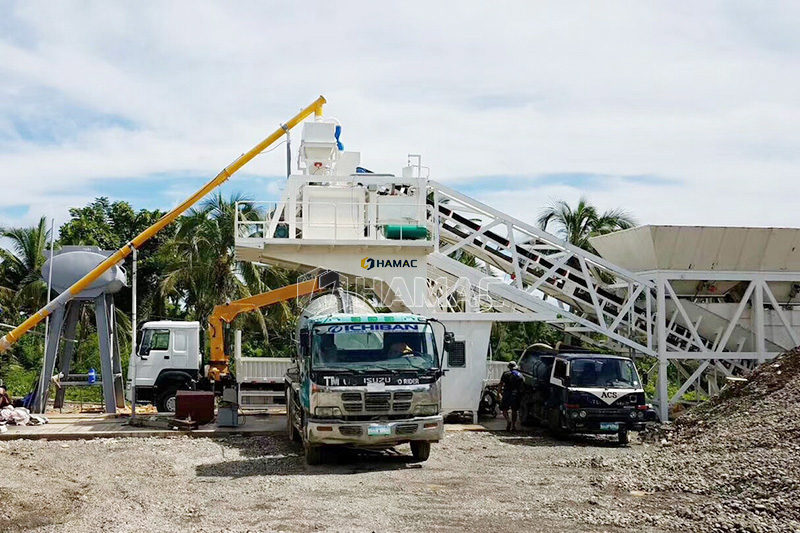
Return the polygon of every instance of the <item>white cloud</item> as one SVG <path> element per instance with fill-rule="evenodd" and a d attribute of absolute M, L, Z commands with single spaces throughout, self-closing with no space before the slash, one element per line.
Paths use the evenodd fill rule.
<path fill-rule="evenodd" d="M 325 112 L 342 120 L 347 149 L 361 150 L 364 166 L 383 171 L 399 171 L 408 152 L 421 153 L 435 179 L 454 183 L 489 175 L 519 176 L 519 189 L 485 194 L 483 200 L 529 219 L 552 195 L 573 199 L 584 193 L 601 207 L 626 206 L 641 222 L 693 224 L 800 225 L 793 200 L 800 195 L 800 36 L 796 31 L 800 10 L 797 3 L 677 2 L 662 5 L 627 2 L 593 4 L 460 2 L 456 4 L 345 2 L 292 3 L 283 5 L 174 2 L 142 6 L 133 2 L 70 5 L 19 1 L 0 8 L 0 129 L 0 206 L 30 205 L 29 218 L 64 214 L 70 201 L 82 203 L 111 180 L 128 182 L 154 174 L 212 175 L 322 92 L 330 100 Z M 564 172 L 659 176 L 681 181 L 672 187 L 616 182 L 610 189 L 583 191 L 564 186 L 533 187 L 532 177 Z M 255 160 L 246 171 L 255 176 L 281 175 L 285 165 L 282 150 Z M 275 185 L 265 181 L 265 196 L 273 197 Z"/>

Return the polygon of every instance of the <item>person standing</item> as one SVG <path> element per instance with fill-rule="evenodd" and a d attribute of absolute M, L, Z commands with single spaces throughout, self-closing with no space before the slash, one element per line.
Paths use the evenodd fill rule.
<path fill-rule="evenodd" d="M 515 431 L 519 408 L 520 406 L 523 386 L 524 382 L 522 375 L 517 369 L 517 364 L 513 361 L 508 363 L 508 370 L 502 374 L 499 386 L 499 390 L 501 397 L 501 411 L 507 423 L 506 428 L 507 431 Z M 509 418 L 508 410 L 511 410 L 511 417 Z"/>

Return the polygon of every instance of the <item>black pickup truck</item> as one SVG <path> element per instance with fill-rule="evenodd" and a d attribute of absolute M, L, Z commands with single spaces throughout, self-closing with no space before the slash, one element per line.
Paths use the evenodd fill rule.
<path fill-rule="evenodd" d="M 524 351 L 518 363 L 525 382 L 520 415 L 523 424 L 539 423 L 548 427 L 555 436 L 560 437 L 575 433 L 584 434 L 616 434 L 620 444 L 627 444 L 629 440 L 628 431 L 643 429 L 645 421 L 654 419 L 654 412 L 645 402 L 644 387 L 633 362 L 626 357 L 593 353 L 561 353 L 545 345 L 533 345 Z"/>

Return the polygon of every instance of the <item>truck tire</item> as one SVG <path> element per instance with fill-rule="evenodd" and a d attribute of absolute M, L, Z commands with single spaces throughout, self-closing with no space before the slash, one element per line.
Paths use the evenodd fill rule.
<path fill-rule="evenodd" d="M 548 428 L 551 434 L 558 440 L 562 440 L 566 438 L 568 434 L 563 428 L 562 419 L 561 413 L 556 410 L 552 410 L 548 416 Z"/>
<path fill-rule="evenodd" d="M 519 413 L 520 421 L 521 425 L 525 426 L 532 427 L 536 426 L 536 419 L 532 415 L 530 411 L 530 404 L 523 400 L 520 406 Z"/>
<path fill-rule="evenodd" d="M 174 413 L 176 410 L 176 400 L 178 387 L 174 385 L 171 385 L 158 395 L 156 405 L 158 412 L 167 412 Z"/>
<path fill-rule="evenodd" d="M 426 461 L 429 457 L 431 448 L 431 443 L 427 441 L 411 441 L 410 445 L 413 458 L 417 461 L 422 462 Z"/>
<path fill-rule="evenodd" d="M 618 439 L 618 443 L 621 445 L 628 445 L 630 441 L 629 434 L 628 430 L 626 429 L 621 431 L 617 434 Z"/>
<path fill-rule="evenodd" d="M 317 446 L 305 445 L 305 458 L 306 464 L 312 466 L 321 464 L 323 462 L 322 447 Z"/>

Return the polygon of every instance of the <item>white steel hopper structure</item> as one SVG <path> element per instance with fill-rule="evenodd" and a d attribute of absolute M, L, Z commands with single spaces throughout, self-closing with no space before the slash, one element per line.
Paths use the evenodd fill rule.
<path fill-rule="evenodd" d="M 237 207 L 237 259 L 306 269 L 327 268 L 368 284 L 387 307 L 395 311 L 407 310 L 443 319 L 465 345 L 464 361 L 455 361 L 445 381 L 445 409 L 477 411 L 481 382 L 485 378 L 490 326 L 494 321 L 546 321 L 587 342 L 612 350 L 660 358 L 658 398 L 662 419 L 667 415 L 667 365 L 671 363 L 688 379 L 671 401 L 676 401 L 691 387 L 700 387 L 700 376 L 711 367 L 721 375 L 732 374 L 744 358 L 763 359 L 785 346 L 768 335 L 754 338 L 740 321 L 745 311 L 725 313 L 684 298 L 659 277 L 630 268 L 605 253 L 602 244 L 596 245 L 603 258 L 567 243 L 535 227 L 427 178 L 418 156 L 412 156 L 400 176 L 372 173 L 359 167 L 360 154 L 341 151 L 335 122 L 305 123 L 298 159 L 299 174 L 289 176 L 280 202 L 244 204 Z M 713 350 L 721 356 L 708 357 L 695 368 L 676 361 Z M 767 292 L 753 289 L 746 297 L 773 299 Z M 718 387 L 704 378 L 705 392 Z M 666 357 L 667 352 L 683 355 Z"/>
<path fill-rule="evenodd" d="M 669 400 L 671 405 L 692 389 L 701 396 L 715 394 L 727 378 L 754 366 L 800 344 L 800 312 L 794 309 L 800 302 L 800 230 L 789 228 L 644 226 L 590 239 L 593 245 L 605 258 L 627 267 L 656 284 L 657 349 L 660 373 L 665 375 L 669 364 L 676 368 L 683 382 Z M 677 343 L 668 333 L 677 326 L 689 334 Z M 667 397 L 666 379 L 659 379 L 659 396 Z"/>

